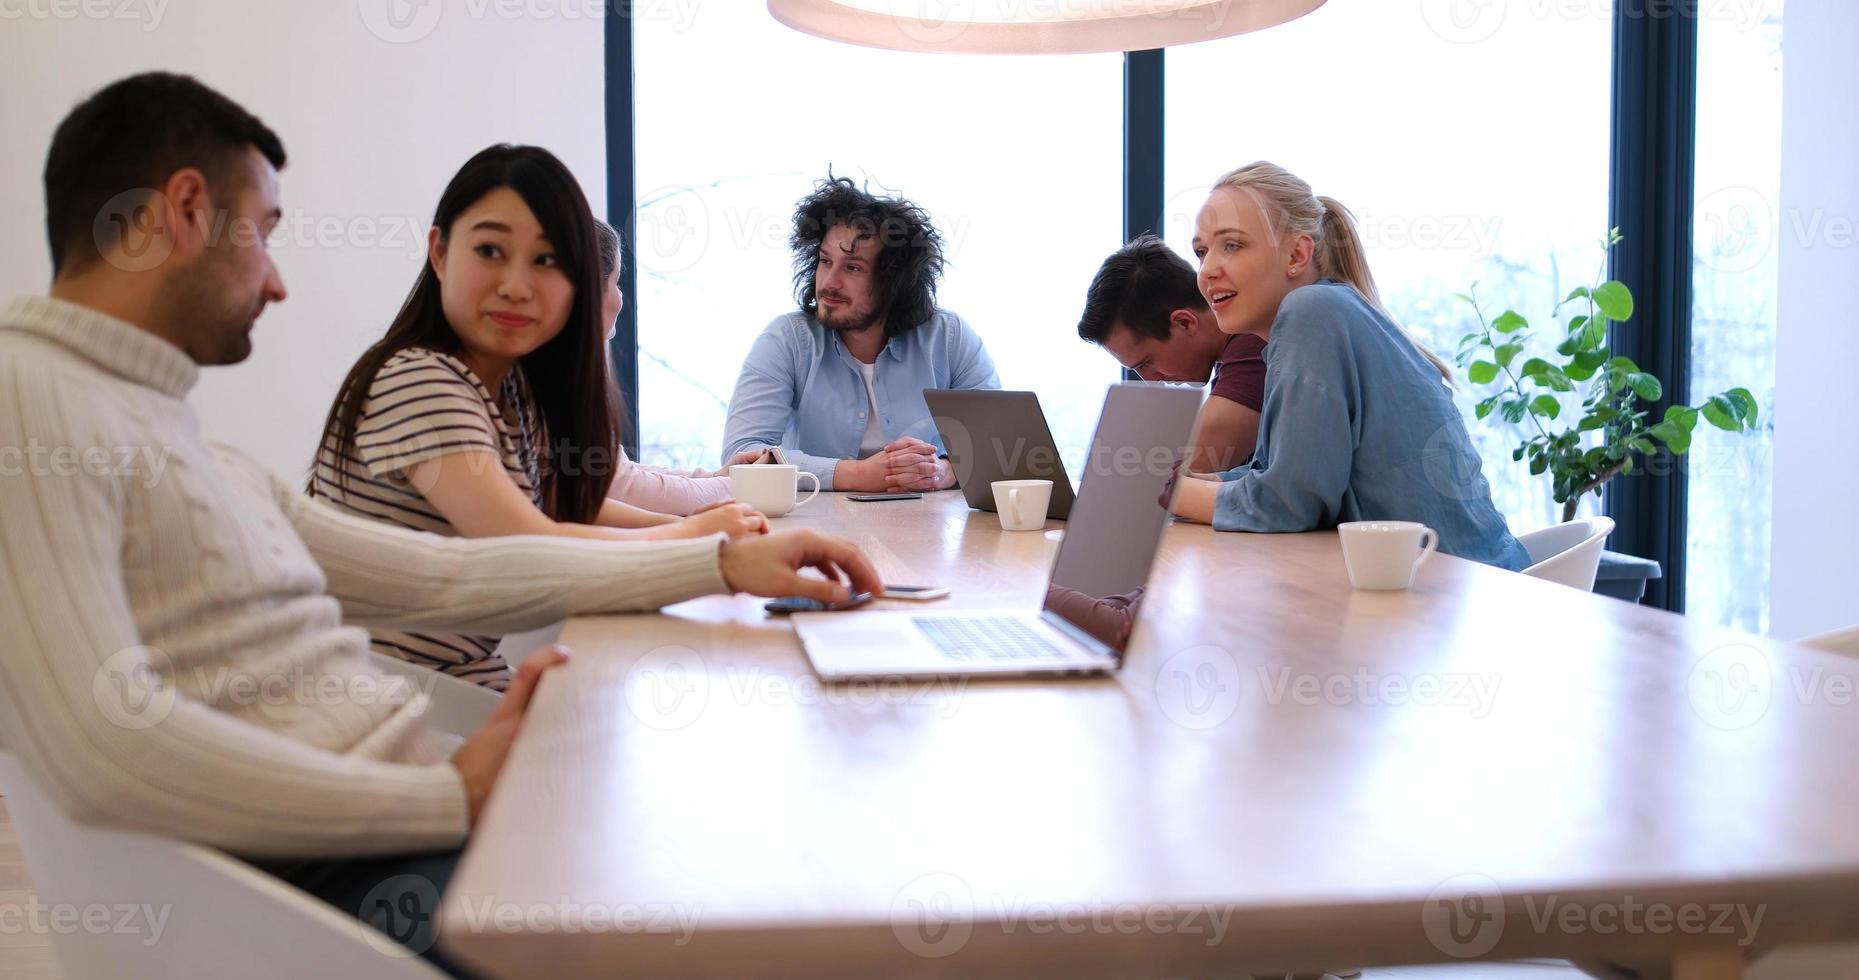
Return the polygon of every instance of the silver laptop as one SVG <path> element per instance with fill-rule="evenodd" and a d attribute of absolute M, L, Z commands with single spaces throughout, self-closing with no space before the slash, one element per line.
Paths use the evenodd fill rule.
<path fill-rule="evenodd" d="M 979 389 L 926 389 L 922 392 L 959 484 L 971 508 L 997 512 L 991 484 L 1000 480 L 1049 479 L 1054 483 L 1046 517 L 1066 521 L 1074 499 L 1074 489 L 1034 392 Z"/>
<path fill-rule="evenodd" d="M 1068 528 L 1049 579 L 1043 610 L 993 609 L 929 613 L 910 609 L 798 614 L 791 618 L 816 673 L 825 680 L 939 676 L 1030 676 L 1102 674 L 1118 668 L 1143 604 L 1143 594 L 1169 518 L 1164 498 L 1175 465 L 1183 459 L 1203 394 L 1197 389 L 1126 382 L 1112 387 L 1107 396 Z"/>

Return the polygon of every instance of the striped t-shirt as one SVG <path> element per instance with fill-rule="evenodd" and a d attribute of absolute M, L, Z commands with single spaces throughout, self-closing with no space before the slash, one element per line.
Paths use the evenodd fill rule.
<path fill-rule="evenodd" d="M 462 451 L 483 450 L 498 454 L 510 479 L 541 508 L 542 469 L 546 464 L 546 440 L 541 418 L 519 364 L 511 366 L 497 398 L 458 357 L 416 346 L 391 355 L 373 380 L 357 426 L 352 455 L 337 456 L 333 434 L 326 433 L 313 470 L 312 493 L 351 513 L 409 529 L 456 537 L 455 528 L 407 482 L 406 471 L 418 462 Z M 509 668 L 496 651 L 500 637 L 374 630 L 371 645 L 377 651 L 502 691 L 509 681 Z M 338 469 L 347 475 L 347 487 L 338 484 Z"/>

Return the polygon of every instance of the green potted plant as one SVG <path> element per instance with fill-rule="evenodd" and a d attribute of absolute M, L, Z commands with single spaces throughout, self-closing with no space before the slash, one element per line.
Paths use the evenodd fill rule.
<path fill-rule="evenodd" d="M 1531 475 L 1548 475 L 1564 521 L 1573 519 L 1583 495 L 1597 493 L 1614 476 L 1633 473 L 1646 457 L 1657 454 L 1661 445 L 1675 456 L 1688 452 L 1699 416 L 1720 429 L 1742 433 L 1757 424 L 1758 404 L 1747 388 L 1737 387 L 1712 396 L 1697 406 L 1671 405 L 1656 422 L 1650 418 L 1650 407 L 1663 396 L 1663 384 L 1626 357 L 1614 355 L 1607 343 L 1609 322 L 1626 322 L 1635 310 L 1632 294 L 1622 282 L 1608 279 L 1595 286 L 1576 288 L 1550 312 L 1553 320 L 1568 315 L 1552 353 L 1535 351 L 1539 341 L 1526 318 L 1511 308 L 1488 319 L 1473 288 L 1457 297 L 1472 306 L 1480 327 L 1461 338 L 1456 359 L 1473 385 L 1489 393 L 1474 408 L 1479 419 L 1495 416 L 1525 428 L 1526 439 L 1512 451 L 1514 461 L 1528 460 Z M 1623 239 L 1616 228 L 1602 245 L 1609 250 Z M 1569 411 L 1565 396 L 1580 393 L 1579 411 Z"/>

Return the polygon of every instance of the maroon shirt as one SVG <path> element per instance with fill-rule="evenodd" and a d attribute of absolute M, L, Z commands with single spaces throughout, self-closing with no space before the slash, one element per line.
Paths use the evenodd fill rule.
<path fill-rule="evenodd" d="M 1255 334 L 1242 333 L 1231 336 L 1223 349 L 1212 385 L 1211 394 L 1226 398 L 1256 412 L 1262 410 L 1265 386 L 1266 368 L 1263 353 L 1265 342 Z"/>

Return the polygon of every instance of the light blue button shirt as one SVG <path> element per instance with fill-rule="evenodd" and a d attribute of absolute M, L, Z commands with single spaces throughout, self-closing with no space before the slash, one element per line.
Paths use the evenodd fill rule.
<path fill-rule="evenodd" d="M 1349 285 L 1326 280 L 1290 292 L 1281 305 L 1264 352 L 1267 370 L 1257 452 L 1251 464 L 1226 472 L 1215 502 L 1214 526 L 1223 531 L 1300 532 L 1358 520 L 1420 521 L 1436 530 L 1442 552 L 1517 571 L 1528 565 L 1528 555 L 1492 502 L 1489 487 L 1462 417 L 1435 369 L 1396 326 Z"/>
<path fill-rule="evenodd" d="M 774 319 L 758 338 L 748 354 L 732 395 L 724 435 L 723 462 L 738 452 L 780 445 L 789 461 L 818 477 L 823 490 L 832 490 L 833 472 L 839 460 L 861 458 L 860 444 L 868 423 L 871 402 L 857 364 L 836 333 L 802 312 L 795 312 Z M 874 365 L 879 414 L 887 442 L 908 435 L 943 448 L 922 393 L 925 388 L 997 389 L 1001 386 L 992 361 L 978 335 L 959 315 L 939 309 L 927 323 L 890 338 Z"/>

